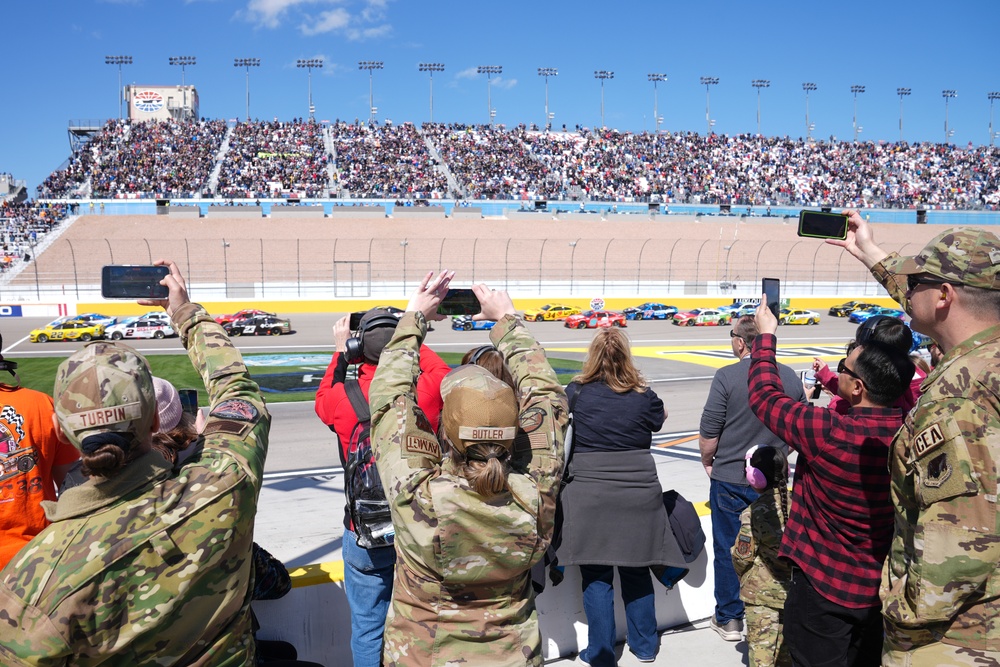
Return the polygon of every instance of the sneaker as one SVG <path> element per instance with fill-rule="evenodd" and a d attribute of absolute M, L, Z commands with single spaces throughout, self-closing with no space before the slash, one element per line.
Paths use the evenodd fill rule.
<path fill-rule="evenodd" d="M 731 642 L 739 642 L 742 638 L 742 634 L 743 625 L 741 619 L 732 619 L 724 624 L 719 624 L 713 614 L 710 620 L 710 627 L 718 633 L 723 640 Z"/>
<path fill-rule="evenodd" d="M 656 656 L 648 657 L 640 657 L 633 652 L 631 653 L 637 661 L 641 663 L 654 663 L 656 659 Z"/>

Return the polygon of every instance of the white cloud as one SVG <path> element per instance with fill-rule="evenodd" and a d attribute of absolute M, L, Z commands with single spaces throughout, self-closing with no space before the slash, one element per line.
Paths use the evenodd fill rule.
<path fill-rule="evenodd" d="M 462 79 L 475 78 L 477 75 L 477 67 L 474 66 L 460 71 L 456 73 L 455 78 L 458 79 Z"/>
<path fill-rule="evenodd" d="M 316 19 L 300 24 L 300 30 L 304 35 L 309 36 L 338 30 L 346 27 L 351 22 L 351 15 L 345 8 L 337 8 L 335 9 L 321 12 Z"/>
<path fill-rule="evenodd" d="M 506 79 L 499 76 L 492 80 L 492 85 L 504 89 L 510 89 L 517 85 L 517 79 Z"/>
<path fill-rule="evenodd" d="M 286 14 L 292 9 L 304 5 L 320 2 L 329 2 L 329 0 L 249 0 L 246 9 L 245 16 L 247 20 L 260 26 L 274 29 L 279 27 Z"/>
<path fill-rule="evenodd" d="M 352 41 L 360 41 L 385 36 L 391 33 L 393 27 L 387 23 L 382 25 L 363 29 L 351 29 L 346 32 L 347 37 Z"/>
<path fill-rule="evenodd" d="M 339 33 L 351 41 L 359 41 L 384 37 L 392 33 L 392 26 L 386 21 L 387 9 L 390 0 L 247 0 L 246 8 L 236 14 L 245 20 L 263 28 L 276 29 L 293 20 L 298 24 L 298 29 L 304 36 L 314 36 L 329 33 Z"/>

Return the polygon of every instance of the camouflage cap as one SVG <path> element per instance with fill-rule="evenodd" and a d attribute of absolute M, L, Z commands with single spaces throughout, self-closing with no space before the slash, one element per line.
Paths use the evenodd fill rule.
<path fill-rule="evenodd" d="M 120 343 L 99 341 L 90 343 L 61 363 L 57 371 L 54 389 L 55 411 L 64 435 L 80 450 L 82 441 L 88 436 L 106 432 L 113 432 L 141 437 L 151 432 L 154 416 L 157 412 L 153 381 L 146 360 L 132 348 Z"/>
<path fill-rule="evenodd" d="M 441 394 L 444 402 L 441 417 L 441 423 L 446 437 L 455 448 L 464 453 L 468 446 L 477 442 L 491 442 L 506 446 L 508 450 L 512 449 L 518 422 L 518 408 L 515 396 L 511 387 L 480 366 L 470 364 L 461 366 L 445 376 L 441 383 Z"/>
<path fill-rule="evenodd" d="M 928 274 L 964 285 L 991 290 L 1000 290 L 1000 239 L 994 233 L 973 227 L 949 229 L 936 237 L 914 257 L 898 257 L 884 263 L 886 267 L 892 273 L 903 275 Z"/>

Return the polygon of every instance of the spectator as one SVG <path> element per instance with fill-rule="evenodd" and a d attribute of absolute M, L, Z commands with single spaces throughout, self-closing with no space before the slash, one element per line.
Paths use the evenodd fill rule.
<path fill-rule="evenodd" d="M 0 381 L 0 476 L 6 483 L 0 487 L 0 568 L 6 566 L 22 548 L 50 523 L 43 510 L 43 501 L 55 501 L 56 490 L 62 483 L 67 471 L 80 456 L 72 446 L 59 440 L 52 419 L 54 413 L 52 398 L 42 392 L 20 387 L 20 379 L 16 372 L 17 363 L 5 359 L 0 354 L 0 373 L 9 373 L 14 379 L 13 384 Z"/>
<path fill-rule="evenodd" d="M 329 176 L 327 169 L 329 158 L 324 146 L 322 126 L 314 121 L 275 122 L 262 121 L 237 123 L 230 137 L 230 145 L 221 165 L 216 195 L 225 198 L 253 198 L 279 196 L 320 197 L 327 194 Z"/>
<path fill-rule="evenodd" d="M 369 549 L 360 546 L 349 508 L 345 505 L 343 547 L 345 587 L 351 614 L 351 647 L 355 667 L 377 667 L 381 662 L 384 627 L 391 596 L 396 553 L 392 545 Z M 315 410 L 320 419 L 338 435 L 340 462 L 347 467 L 348 446 L 359 422 L 345 385 L 348 367 L 352 363 L 358 363 L 357 382 L 366 401 L 383 349 L 394 333 L 396 317 L 385 309 L 371 309 L 362 317 L 355 341 L 360 349 L 360 358 L 349 359 L 348 345 L 351 335 L 348 315 L 339 319 L 333 328 L 336 351 L 317 392 Z M 451 369 L 433 350 L 423 346 L 420 351 L 420 372 L 416 387 L 417 401 L 433 432 L 437 431 L 442 402 L 440 391 L 441 380 Z"/>
<path fill-rule="evenodd" d="M 686 567 L 682 553 L 669 526 L 659 479 L 650 449 L 653 433 L 660 430 L 667 416 L 663 402 L 645 382 L 632 360 L 629 341 L 622 329 L 608 328 L 598 331 L 591 344 L 581 372 L 566 389 L 574 416 L 573 452 L 565 486 L 560 496 L 563 518 L 561 541 L 557 554 L 561 565 L 580 565 L 582 578 L 583 604 L 588 626 L 588 643 L 578 659 L 594 667 L 616 666 L 615 647 L 614 573 L 617 567 L 628 628 L 626 639 L 630 650 L 640 662 L 654 662 L 659 648 L 653 583 L 649 571 L 649 566 Z"/>
<path fill-rule="evenodd" d="M 331 127 L 336 153 L 340 184 L 349 196 L 356 197 L 441 199 L 449 195 L 446 177 L 433 163 L 425 142 L 411 122 L 399 126 L 355 125 L 339 122 Z"/>
<path fill-rule="evenodd" d="M 552 537 L 567 418 L 565 395 L 541 348 L 517 318 L 509 295 L 478 285 L 473 288 L 483 310 L 477 317 L 498 321 L 490 336 L 511 369 L 521 397 L 520 406 L 511 388 L 477 365 L 461 366 L 444 378 L 440 440 L 417 406 L 414 386 L 427 319 L 433 318 L 454 273 L 428 274 L 414 295 L 383 355 L 371 387 L 372 434 L 383 484 L 390 496 L 398 555 L 391 615 L 386 629 L 383 661 L 386 667 L 453 664 L 542 665 L 541 641 L 530 578 L 531 566 L 540 561 Z M 512 471 L 510 461 L 514 449 L 524 457 L 525 465 Z M 519 424 L 523 436 L 514 443 Z"/>
<path fill-rule="evenodd" d="M 82 452 L 84 471 L 91 479 L 65 493 L 46 510 L 53 523 L 33 541 L 34 548 L 0 572 L 0 605 L 6 613 L 5 640 L 0 646 L 0 663 L 19 665 L 79 661 L 174 665 L 217 663 L 221 656 L 243 665 L 255 659 L 250 623 L 251 545 L 254 519 L 271 421 L 258 388 L 220 326 L 200 306 L 189 302 L 184 280 L 174 263 L 159 261 L 171 270 L 161 283 L 169 288 L 168 300 L 140 300 L 139 304 L 164 306 L 208 389 L 211 407 L 201 456 L 174 470 L 151 445 L 159 421 L 152 380 L 145 360 L 128 346 L 101 341 L 86 346 L 60 365 L 54 389 L 58 432 Z"/>
<path fill-rule="evenodd" d="M 869 226 L 856 211 L 850 211 L 848 238 L 837 243 L 862 262 L 912 317 L 913 329 L 932 338 L 943 355 L 926 382 L 926 388 L 893 443 L 889 458 L 896 529 L 881 583 L 882 608 L 885 619 L 884 666 L 1000 663 L 1000 633 L 996 591 L 1000 585 L 1000 537 L 996 522 L 996 469 L 1000 456 L 1000 417 L 995 390 L 1000 349 L 1000 238 L 979 228 L 955 228 L 938 235 L 913 258 L 887 253 L 876 244 Z"/>
<path fill-rule="evenodd" d="M 699 445 L 702 463 L 710 479 L 710 501 L 714 558 L 714 590 L 716 605 L 710 625 L 726 641 L 740 641 L 745 607 L 740 599 L 739 579 L 733 567 L 730 552 L 739 531 L 741 514 L 759 495 L 747 482 L 744 471 L 746 452 L 754 445 L 768 445 L 787 453 L 787 444 L 755 416 L 748 403 L 747 377 L 750 369 L 750 352 L 758 331 L 753 316 L 743 316 L 737 320 L 730 332 L 732 352 L 739 362 L 719 369 L 715 374 L 701 419 L 699 431 Z M 784 386 L 789 388 L 789 395 L 797 401 L 806 402 L 804 390 L 795 371 L 780 363 L 778 369 Z"/>
<path fill-rule="evenodd" d="M 882 625 L 878 593 L 879 579 L 893 530 L 887 460 L 890 441 L 902 422 L 903 412 L 891 406 L 908 388 L 914 370 L 907 354 L 873 336 L 862 340 L 840 364 L 839 395 L 852 406 L 845 416 L 827 408 L 801 404 L 784 394 L 775 358 L 777 319 L 762 301 L 755 316 L 759 334 L 753 344 L 749 383 L 749 405 L 758 418 L 798 453 L 791 508 L 778 555 L 792 562 L 791 582 L 784 610 L 784 634 L 795 665 L 850 665 L 875 667 L 881 664 Z"/>

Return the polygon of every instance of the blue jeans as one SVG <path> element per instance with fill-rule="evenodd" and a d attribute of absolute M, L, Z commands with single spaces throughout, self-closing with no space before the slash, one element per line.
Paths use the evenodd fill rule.
<path fill-rule="evenodd" d="M 588 645 L 580 657 L 594 667 L 614 667 L 616 663 L 614 647 L 616 638 L 613 579 L 615 567 L 599 565 L 581 565 L 583 593 L 583 602 L 588 624 Z M 656 626 L 654 590 L 648 567 L 618 567 L 627 624 L 626 641 L 630 649 L 637 657 L 645 659 L 655 657 L 659 647 L 659 639 Z"/>
<path fill-rule="evenodd" d="M 714 590 L 716 602 L 715 613 L 716 621 L 720 624 L 724 624 L 734 619 L 742 619 L 744 615 L 744 605 L 740 597 L 740 583 L 732 562 L 731 549 L 734 544 L 740 528 L 740 515 L 759 495 L 752 487 L 724 482 L 712 479 L 710 487 L 710 502 L 714 556 Z"/>
<path fill-rule="evenodd" d="M 380 667 L 385 621 L 391 597 L 396 556 L 394 547 L 384 547 L 368 550 L 358 546 L 355 532 L 344 529 L 342 552 L 346 594 L 351 614 L 351 648 L 355 667 Z"/>

